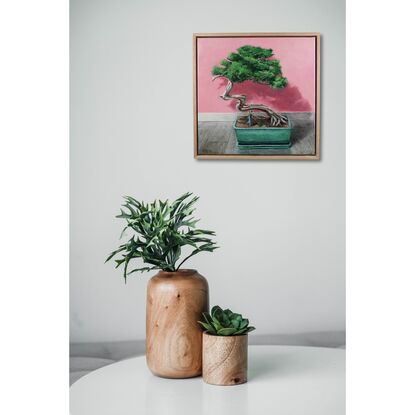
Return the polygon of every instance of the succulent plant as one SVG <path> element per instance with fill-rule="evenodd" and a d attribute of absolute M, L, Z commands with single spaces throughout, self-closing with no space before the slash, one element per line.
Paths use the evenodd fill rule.
<path fill-rule="evenodd" d="M 217 305 L 211 308 L 211 313 L 206 312 L 202 313 L 205 321 L 198 321 L 208 333 L 215 335 L 224 336 L 241 335 L 249 333 L 251 331 L 255 330 L 255 327 L 249 326 L 249 320 L 242 317 L 242 315 L 235 313 L 228 309 L 224 310 Z"/>

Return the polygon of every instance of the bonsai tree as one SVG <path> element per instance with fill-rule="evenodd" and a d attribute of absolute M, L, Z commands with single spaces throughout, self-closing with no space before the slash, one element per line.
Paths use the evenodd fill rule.
<path fill-rule="evenodd" d="M 249 333 L 251 331 L 255 330 L 255 327 L 249 326 L 249 320 L 242 317 L 242 315 L 235 313 L 228 309 L 223 310 L 217 305 L 211 308 L 211 314 L 204 312 L 202 314 L 205 321 L 199 321 L 203 328 L 210 334 L 222 336 L 241 335 Z"/>
<path fill-rule="evenodd" d="M 215 232 L 196 228 L 198 220 L 191 216 L 195 210 L 194 205 L 199 198 L 191 193 L 186 193 L 171 203 L 168 199 L 164 201 L 157 200 L 151 203 L 140 202 L 130 196 L 125 196 L 124 210 L 121 208 L 121 214 L 115 217 L 126 220 L 127 224 L 122 231 L 120 239 L 127 230 L 132 231 L 132 235 L 128 241 L 120 246 L 108 256 L 106 262 L 118 254 L 122 257 L 115 260 L 116 268 L 122 265 L 125 282 L 128 275 L 138 271 L 142 272 L 157 269 L 172 272 L 177 271 L 188 259 L 197 254 L 204 251 L 211 252 L 219 247 L 209 238 L 215 235 Z M 128 270 L 130 261 L 137 258 L 141 259 L 143 263 L 150 265 Z M 192 251 L 177 264 L 181 257 L 184 246 L 192 247 Z"/>
<path fill-rule="evenodd" d="M 249 110 L 248 122 L 251 127 L 253 121 L 257 121 L 264 117 L 259 117 L 251 112 L 258 111 L 264 114 L 270 127 L 284 126 L 288 122 L 288 118 L 284 115 L 275 112 L 270 108 L 262 104 L 246 104 L 246 95 L 230 95 L 234 83 L 241 83 L 248 80 L 261 84 L 269 85 L 272 89 L 280 89 L 286 87 L 288 83 L 287 78 L 283 77 L 280 62 L 279 60 L 273 58 L 273 50 L 247 45 L 238 48 L 236 52 L 230 53 L 227 58 L 222 60 L 220 66 L 214 66 L 212 70 L 213 80 L 222 77 L 228 81 L 225 91 L 221 97 L 225 100 L 230 100 L 232 99 L 237 101 L 237 109 L 244 112 Z"/>

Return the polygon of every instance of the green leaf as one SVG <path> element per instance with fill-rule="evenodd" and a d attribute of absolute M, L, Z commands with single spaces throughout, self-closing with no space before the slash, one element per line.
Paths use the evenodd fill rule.
<path fill-rule="evenodd" d="M 215 326 L 216 331 L 218 331 L 223 328 L 222 324 L 221 323 L 216 317 L 212 316 L 213 323 L 212 321 L 214 328 Z"/>
<path fill-rule="evenodd" d="M 240 329 L 247 327 L 249 323 L 249 320 L 247 319 L 242 319 L 239 326 Z"/>
<path fill-rule="evenodd" d="M 242 322 L 242 318 L 241 314 L 236 313 L 232 313 L 231 318 L 231 319 L 235 319 L 236 320 L 240 323 Z"/>
<path fill-rule="evenodd" d="M 231 324 L 234 328 L 238 329 L 240 327 L 240 323 L 237 319 L 233 319 L 232 321 L 231 319 Z"/>
<path fill-rule="evenodd" d="M 124 260 L 126 259 L 121 259 L 119 260 L 115 260 L 116 264 L 117 264 L 116 267 L 117 268 L 126 261 Z"/>
<path fill-rule="evenodd" d="M 199 323 L 210 333 L 214 334 L 216 333 L 214 329 L 215 328 L 213 328 L 208 324 L 204 322 L 198 321 L 198 323 Z"/>
<path fill-rule="evenodd" d="M 217 331 L 218 336 L 219 335 L 224 336 L 228 336 L 233 334 L 237 331 L 236 330 L 235 328 L 223 328 Z"/>
<path fill-rule="evenodd" d="M 234 334 L 237 335 L 242 334 L 246 334 L 256 329 L 254 328 L 256 327 L 246 327 L 242 329 L 240 329 Z"/>
<path fill-rule="evenodd" d="M 107 262 L 111 259 L 118 253 L 124 250 L 125 248 L 125 246 L 123 245 L 121 246 L 116 250 L 109 255 L 105 262 Z"/>
<path fill-rule="evenodd" d="M 136 272 L 144 272 L 152 270 L 158 268 L 156 267 L 143 267 L 141 268 L 137 268 L 132 270 L 127 273 L 127 275 L 129 275 Z"/>
<path fill-rule="evenodd" d="M 213 321 L 210 315 L 208 314 L 210 313 L 204 312 L 203 311 L 202 315 L 207 323 L 211 325 L 213 324 Z"/>
<path fill-rule="evenodd" d="M 221 321 L 223 326 L 226 327 L 230 326 L 231 323 L 229 318 L 226 313 L 223 313 L 220 317 L 220 321 Z"/>
<path fill-rule="evenodd" d="M 217 305 L 215 306 L 213 306 L 211 310 L 211 316 L 214 317 L 215 317 L 216 313 L 218 312 L 222 313 L 224 311 Z"/>

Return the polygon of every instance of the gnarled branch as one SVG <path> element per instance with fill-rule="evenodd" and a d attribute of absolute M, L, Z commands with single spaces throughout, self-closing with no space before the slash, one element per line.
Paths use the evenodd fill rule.
<path fill-rule="evenodd" d="M 228 82 L 224 92 L 220 97 L 225 100 L 229 100 L 233 99 L 238 101 L 236 106 L 238 110 L 243 111 L 259 111 L 265 113 L 270 120 L 270 127 L 277 127 L 283 123 L 287 123 L 288 119 L 285 115 L 279 114 L 275 112 L 270 108 L 262 104 L 246 104 L 246 95 L 231 95 L 230 93 L 233 87 L 233 83 L 229 79 L 222 75 L 217 75 L 212 78 L 212 81 L 220 77 L 225 78 Z"/>

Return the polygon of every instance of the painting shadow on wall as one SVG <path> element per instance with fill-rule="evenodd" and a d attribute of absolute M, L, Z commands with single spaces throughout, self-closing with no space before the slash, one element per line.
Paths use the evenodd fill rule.
<path fill-rule="evenodd" d="M 310 112 L 312 107 L 308 100 L 303 97 L 298 87 L 289 83 L 285 88 L 279 89 L 272 89 L 267 85 L 262 85 L 251 81 L 247 81 L 241 84 L 237 84 L 233 87 L 233 91 L 237 94 L 242 94 L 247 96 L 247 103 L 256 103 L 255 101 L 262 102 L 266 98 L 274 110 L 286 112 Z M 228 106 L 234 109 L 236 105 L 232 102 L 228 102 Z M 222 87 L 226 86 L 226 82 L 223 82 Z"/>

